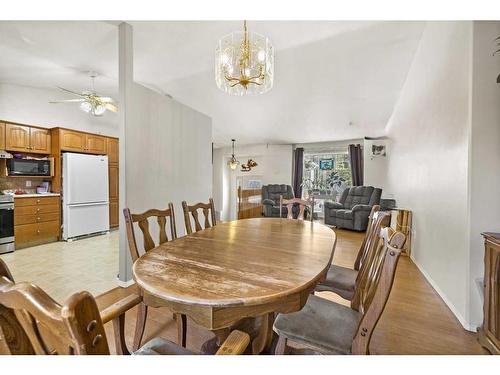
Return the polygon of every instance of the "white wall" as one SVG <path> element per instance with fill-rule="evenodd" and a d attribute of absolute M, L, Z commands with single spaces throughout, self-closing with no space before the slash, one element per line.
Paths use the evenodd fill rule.
<path fill-rule="evenodd" d="M 73 103 L 65 104 L 50 104 L 49 100 L 64 99 L 72 98 L 58 89 L 44 89 L 0 83 L 0 119 L 3 120 L 50 128 L 59 126 L 84 131 L 112 136 L 118 136 L 118 117 L 116 113 L 107 112 L 101 117 L 92 116 L 82 111 L 78 108 L 78 104 Z"/>
<path fill-rule="evenodd" d="M 500 35 L 500 22 L 474 22 L 473 38 L 472 101 L 469 164 L 470 247 L 469 314 L 468 319 L 473 327 L 479 325 L 482 320 L 482 307 L 483 297 L 480 288 L 484 271 L 484 242 L 480 232 L 500 232 L 500 226 L 500 84 L 496 84 L 496 78 L 500 72 L 500 56 L 491 57 L 494 46 L 493 40 Z"/>
<path fill-rule="evenodd" d="M 414 232 L 412 258 L 464 326 L 468 326 L 467 319 L 467 310 L 468 270 L 467 185 L 469 114 L 472 31 L 471 22 L 429 22 L 426 27 L 403 89 L 387 128 L 388 136 L 392 139 L 387 171 L 387 189 L 393 192 L 399 207 L 409 207 L 413 212 L 413 226 Z"/>
<path fill-rule="evenodd" d="M 167 208 L 168 202 L 173 202 L 175 210 L 178 236 L 185 234 L 181 202 L 185 199 L 188 203 L 207 202 L 212 193 L 212 173 L 211 150 L 212 127 L 210 118 L 188 107 L 138 84 L 132 84 L 133 100 L 128 112 L 127 126 L 125 130 L 126 148 L 126 168 L 125 172 L 126 188 L 126 206 L 133 212 L 142 212 L 151 208 Z M 151 222 L 152 236 L 156 239 L 157 227 L 156 222 Z M 139 248 L 142 246 L 142 235 L 138 229 L 136 231 Z M 125 231 L 124 225 L 119 231 Z"/>
<path fill-rule="evenodd" d="M 220 215 L 222 220 L 232 220 L 236 219 L 236 178 L 242 176 L 254 176 L 258 179 L 261 179 L 263 184 L 292 184 L 292 162 L 293 156 L 292 145 L 237 145 L 235 153 L 237 159 L 244 165 L 250 157 L 257 162 L 259 165 L 250 172 L 241 172 L 239 167 L 235 172 L 230 170 L 227 164 L 232 152 L 230 147 L 215 149 L 214 154 L 214 194 L 223 203 L 215 202 L 217 209 L 222 210 Z"/>

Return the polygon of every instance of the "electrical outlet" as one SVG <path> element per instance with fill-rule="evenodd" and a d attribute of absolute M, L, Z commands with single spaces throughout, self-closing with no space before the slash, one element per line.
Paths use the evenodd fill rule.
<path fill-rule="evenodd" d="M 31 187 L 32 185 L 31 181 L 29 180 L 27 180 L 26 183 L 26 187 Z"/>

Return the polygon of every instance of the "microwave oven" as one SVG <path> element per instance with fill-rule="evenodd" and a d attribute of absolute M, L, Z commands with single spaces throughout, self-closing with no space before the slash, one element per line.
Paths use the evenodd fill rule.
<path fill-rule="evenodd" d="M 33 159 L 7 159 L 7 176 L 44 176 L 48 177 L 52 176 L 52 159 L 37 160 Z"/>

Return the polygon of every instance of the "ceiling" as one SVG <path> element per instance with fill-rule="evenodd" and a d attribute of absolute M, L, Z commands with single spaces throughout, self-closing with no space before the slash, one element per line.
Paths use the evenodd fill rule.
<path fill-rule="evenodd" d="M 171 95 L 177 100 L 213 118 L 213 137 L 216 145 L 229 145 L 231 138 L 236 138 L 240 144 L 263 143 L 299 143 L 337 140 L 381 135 L 396 103 L 410 66 L 425 24 L 421 22 L 281 21 L 248 21 L 249 29 L 269 37 L 275 46 L 275 85 L 271 91 L 260 96 L 238 97 L 230 96 L 218 90 L 213 77 L 214 48 L 219 37 L 242 27 L 241 21 L 168 21 L 162 22 L 130 22 L 134 29 L 134 76 L 136 81 Z M 103 22 L 24 22 L 8 21 L 0 23 L 0 82 L 39 87 L 61 86 L 74 90 L 88 88 L 89 80 L 85 72 L 93 69 L 101 74 L 96 83 L 97 92 L 117 97 L 118 36 L 116 24 Z"/>

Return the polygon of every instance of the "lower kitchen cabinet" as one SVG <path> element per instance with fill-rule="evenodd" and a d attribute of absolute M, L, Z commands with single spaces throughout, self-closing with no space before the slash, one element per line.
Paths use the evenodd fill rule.
<path fill-rule="evenodd" d="M 60 196 L 51 196 L 49 197 L 15 197 L 14 224 L 14 231 L 16 248 L 20 248 L 59 240 L 60 230 L 60 218 L 61 214 L 60 207 Z"/>
<path fill-rule="evenodd" d="M 118 227 L 119 223 L 119 204 L 118 199 L 114 199 L 109 201 L 109 214 L 110 228 L 113 228 Z"/>

